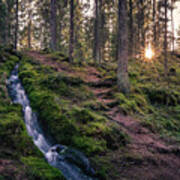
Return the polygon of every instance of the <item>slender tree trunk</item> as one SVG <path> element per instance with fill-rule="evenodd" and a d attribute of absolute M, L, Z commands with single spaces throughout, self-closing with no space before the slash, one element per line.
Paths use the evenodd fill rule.
<path fill-rule="evenodd" d="M 138 24 L 137 29 L 137 44 L 136 42 L 137 45 L 135 49 L 136 50 L 136 54 L 139 53 L 137 54 L 141 54 L 141 12 L 140 14 L 141 10 L 140 4 L 138 1 L 137 6 L 138 11 L 137 16 L 137 26 Z"/>
<path fill-rule="evenodd" d="M 99 15 L 100 15 L 99 19 L 100 23 L 99 38 L 100 45 L 99 46 L 99 52 L 100 50 L 99 55 L 99 63 L 103 62 L 101 61 L 104 60 L 104 56 L 105 50 L 104 52 L 105 47 L 105 43 L 103 42 L 105 42 L 104 37 L 105 39 L 104 34 L 104 28 L 105 20 L 104 13 L 103 4 L 103 0 L 99 0 Z"/>
<path fill-rule="evenodd" d="M 74 0 L 70 0 L 70 36 L 69 40 L 70 38 L 69 47 L 69 58 L 70 62 L 73 62 L 73 58 L 74 46 Z"/>
<path fill-rule="evenodd" d="M 94 30 L 94 45 L 93 56 L 96 63 L 99 63 L 100 56 L 99 51 L 100 53 L 99 48 L 99 1 L 97 0 L 95 0 L 95 15 Z"/>
<path fill-rule="evenodd" d="M 29 20 L 28 25 L 28 48 L 31 49 L 31 40 L 32 26 L 32 13 L 31 4 L 32 0 L 29 0 L 29 5 L 30 7 L 28 11 L 28 22 Z"/>
<path fill-rule="evenodd" d="M 156 25 L 156 0 L 153 0 L 153 43 L 155 48 L 157 44 L 157 40 L 156 42 L 157 38 Z"/>
<path fill-rule="evenodd" d="M 167 10 L 168 2 L 167 1 L 169 0 L 164 0 L 165 15 L 165 23 L 164 27 L 165 31 L 164 36 L 164 65 L 165 77 L 167 78 L 168 71 L 168 67 L 167 62 L 168 64 L 167 55 Z"/>
<path fill-rule="evenodd" d="M 130 43 L 129 44 L 129 56 L 132 57 L 134 52 L 133 53 L 134 49 L 134 38 L 133 34 L 134 36 L 133 27 L 133 4 L 132 0 L 129 0 L 129 33 L 130 31 L 129 36 L 129 42 L 132 42 Z"/>
<path fill-rule="evenodd" d="M 161 33 L 161 31 L 160 18 L 161 17 L 160 14 L 161 9 L 158 1 L 157 4 L 158 2 L 157 7 L 157 14 L 156 12 L 157 16 L 156 33 L 156 48 L 158 48 L 159 50 L 160 46 L 160 41 L 161 37 L 160 39 Z"/>
<path fill-rule="evenodd" d="M 32 24 L 31 17 L 30 17 L 28 25 L 28 48 L 31 49 L 31 28 Z"/>
<path fill-rule="evenodd" d="M 174 34 L 174 16 L 173 12 L 174 8 L 173 10 L 174 2 L 174 0 L 171 0 L 171 22 L 172 36 L 172 52 L 174 52 L 175 48 Z"/>
<path fill-rule="evenodd" d="M 15 20 L 16 18 L 15 29 L 15 35 L 14 44 L 14 48 L 17 49 L 18 39 L 18 31 L 19 27 L 18 29 L 19 25 L 19 19 L 18 15 L 19 9 L 19 0 L 16 0 L 16 16 Z"/>
<path fill-rule="evenodd" d="M 51 42 L 50 46 L 53 51 L 56 51 L 57 47 L 57 29 L 56 14 L 57 10 L 56 5 L 56 0 L 51 0 L 51 16 L 50 20 L 51 28 L 50 27 L 51 33 Z"/>
<path fill-rule="evenodd" d="M 128 93 L 129 91 L 129 87 L 128 68 L 128 37 L 127 18 L 127 1 L 125 0 L 119 0 L 118 3 L 118 70 L 117 74 L 118 84 L 119 91 L 123 92 L 124 93 Z"/>
<path fill-rule="evenodd" d="M 145 35 L 144 22 L 145 24 L 144 19 L 144 15 L 145 17 L 144 10 L 144 0 L 140 0 L 141 9 L 140 13 L 140 17 L 141 31 L 141 45 L 144 49 L 146 38 L 145 40 Z"/>
<path fill-rule="evenodd" d="M 6 25 L 5 32 L 6 30 L 5 34 L 6 44 L 10 44 L 10 28 L 11 30 L 10 21 L 10 16 L 11 10 L 10 5 L 7 1 L 7 12 L 6 21 Z"/>

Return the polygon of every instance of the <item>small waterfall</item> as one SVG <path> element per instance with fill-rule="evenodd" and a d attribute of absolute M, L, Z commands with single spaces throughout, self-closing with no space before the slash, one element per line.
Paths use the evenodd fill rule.
<path fill-rule="evenodd" d="M 34 142 L 34 143 L 44 155 L 48 163 L 52 166 L 59 169 L 67 180 L 91 180 L 96 179 L 91 177 L 87 174 L 93 175 L 95 174 L 93 169 L 90 166 L 90 164 L 87 158 L 80 152 L 62 145 L 54 145 L 49 142 L 48 141 L 45 137 L 43 132 L 38 123 L 37 115 L 31 109 L 29 100 L 22 85 L 18 76 L 18 71 L 19 65 L 16 65 L 10 76 L 7 83 L 9 91 L 9 93 L 14 103 L 17 103 L 22 105 L 22 107 L 24 115 L 24 119 L 28 133 L 32 138 Z"/>

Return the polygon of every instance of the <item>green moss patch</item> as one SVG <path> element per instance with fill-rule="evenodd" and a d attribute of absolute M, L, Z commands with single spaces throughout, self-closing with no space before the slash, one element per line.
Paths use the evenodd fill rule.
<path fill-rule="evenodd" d="M 6 84 L 6 82 L 16 64 L 20 62 L 20 54 L 15 52 L 14 52 L 12 56 L 9 52 L 2 50 L 1 59 L 2 57 L 3 61 L 0 60 L 0 103 L 0 145 L 1 143 L 0 152 L 0 159 L 7 160 L 7 161 L 12 160 L 11 167 L 12 169 L 9 175 L 7 169 L 6 172 L 2 172 L 0 179 L 12 179 L 17 176 L 23 179 L 28 179 L 32 180 L 37 179 L 63 179 L 63 178 L 59 170 L 51 168 L 45 160 L 42 154 L 36 147 L 33 143 L 32 139 L 28 136 L 25 125 L 23 119 L 22 109 L 20 105 L 16 104 L 12 104 L 11 100 L 8 94 L 8 90 Z M 26 80 L 24 80 L 28 85 L 29 89 L 31 86 L 28 84 L 30 83 L 29 78 L 37 75 L 35 74 L 28 74 L 32 71 L 24 73 L 24 77 L 26 77 Z M 22 163 L 19 163 L 21 158 L 22 159 Z M 26 175 L 23 174 L 27 171 Z M 28 68 L 33 68 L 32 66 Z M 23 167 L 26 166 L 26 169 Z M 32 171 L 32 173 L 29 172 Z"/>
<path fill-rule="evenodd" d="M 65 180 L 65 179 L 61 173 L 58 169 L 51 167 L 53 166 L 48 165 L 46 161 L 40 158 L 35 157 L 31 156 L 27 157 L 23 157 L 21 158 L 21 162 L 23 162 L 25 166 L 26 174 L 27 175 L 29 179 L 49 180 Z"/>

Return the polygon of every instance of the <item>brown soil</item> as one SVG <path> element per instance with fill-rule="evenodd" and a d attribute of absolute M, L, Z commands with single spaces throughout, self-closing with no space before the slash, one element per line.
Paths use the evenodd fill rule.
<path fill-rule="evenodd" d="M 26 180 L 27 178 L 25 176 L 23 169 L 18 169 L 20 168 L 16 166 L 18 165 L 19 167 L 19 163 L 11 160 L 1 159 L 0 160 L 0 178 L 1 180 L 1 176 L 5 178 L 6 179 L 2 179 L 4 180 L 8 179 L 19 180 Z"/>
<path fill-rule="evenodd" d="M 131 180 L 180 180 L 180 149 L 176 142 L 169 144 L 167 140 L 162 139 L 158 134 L 154 133 L 150 130 L 142 125 L 141 122 L 131 117 L 124 116 L 120 113 L 116 107 L 109 109 L 106 113 L 107 117 L 111 120 L 117 122 L 122 128 L 124 132 L 128 134 L 131 139 L 125 150 L 119 150 L 115 152 L 109 154 L 112 163 L 116 168 L 117 173 L 113 174 L 115 169 L 110 170 L 110 175 L 109 179 L 116 180 L 114 179 Z M 76 76 L 77 75 L 82 77 L 86 82 L 95 83 L 97 84 L 101 82 L 100 73 L 93 67 L 88 67 L 87 65 L 85 72 L 73 72 L 70 68 L 63 65 L 59 63 L 55 62 L 49 58 L 36 52 L 27 52 L 27 56 L 28 55 L 38 60 L 42 63 L 48 65 L 57 69 L 57 71 L 65 71 L 72 75 Z M 105 105 L 110 102 L 113 102 L 113 99 L 107 97 L 107 93 L 113 90 L 106 87 L 98 86 L 91 89 L 99 101 Z"/>

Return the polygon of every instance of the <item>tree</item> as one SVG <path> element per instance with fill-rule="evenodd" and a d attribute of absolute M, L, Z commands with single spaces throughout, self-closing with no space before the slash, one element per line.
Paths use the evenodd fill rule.
<path fill-rule="evenodd" d="M 31 49 L 31 43 L 32 37 L 31 39 L 32 29 L 32 10 L 31 6 L 29 6 L 28 13 L 28 48 Z M 29 0 L 29 5 L 31 5 L 32 0 Z"/>
<path fill-rule="evenodd" d="M 94 43 L 93 56 L 96 63 L 99 63 L 100 59 L 100 55 L 99 44 L 100 46 L 99 41 L 99 34 L 100 30 L 99 25 L 99 1 L 97 0 L 95 0 L 95 13 L 94 28 Z"/>
<path fill-rule="evenodd" d="M 50 26 L 51 36 L 51 44 L 50 46 L 53 51 L 55 51 L 57 48 L 57 39 L 56 41 L 57 35 L 57 30 L 56 15 L 56 0 L 51 0 L 51 6 L 50 4 L 51 8 L 50 7 L 51 11 L 51 16 L 50 20 L 51 28 Z"/>
<path fill-rule="evenodd" d="M 172 43 L 171 41 L 172 46 L 172 50 L 174 53 L 175 47 L 174 34 L 174 16 L 173 12 L 174 10 L 174 6 L 175 0 L 171 0 L 171 26 L 172 34 L 171 39 Z"/>
<path fill-rule="evenodd" d="M 165 77 L 167 77 L 168 71 L 168 66 L 167 61 L 168 63 L 167 56 L 167 44 L 168 46 L 167 37 L 167 32 L 168 34 L 167 29 L 167 25 L 168 21 L 167 16 L 168 2 L 168 0 L 164 0 L 164 12 L 165 10 L 164 17 L 165 15 L 164 19 L 165 23 L 164 24 L 164 72 L 165 70 L 164 74 L 165 72 Z"/>
<path fill-rule="evenodd" d="M 18 14 L 19 12 L 19 0 L 16 0 L 16 17 L 15 30 L 15 35 L 14 48 L 17 49 L 18 38 L 18 34 L 19 20 Z"/>
<path fill-rule="evenodd" d="M 73 58 L 74 46 L 74 0 L 70 0 L 70 29 L 69 44 L 69 58 L 70 62 L 73 62 Z"/>
<path fill-rule="evenodd" d="M 5 3 L 1 0 L 0 1 L 0 27 L 5 27 L 6 25 L 5 18 L 6 20 L 6 8 Z M 5 41 L 5 37 L 6 31 L 5 33 L 5 28 L 0 28 L 0 44 L 5 44 L 6 43 Z"/>
<path fill-rule="evenodd" d="M 119 91 L 123 92 L 124 93 L 128 93 L 129 91 L 129 87 L 128 68 L 128 37 L 127 18 L 127 1 L 125 0 L 119 0 L 118 3 L 118 70 L 117 74 L 118 84 Z"/>
<path fill-rule="evenodd" d="M 156 34 L 157 36 L 156 29 L 156 0 L 153 0 L 153 43 L 155 48 L 157 44 L 157 42 L 156 39 L 157 41 Z"/>
<path fill-rule="evenodd" d="M 133 54 L 134 43 L 134 39 L 133 24 L 133 0 L 129 0 L 129 42 L 132 42 L 130 43 L 129 44 L 129 55 L 132 56 Z"/>

